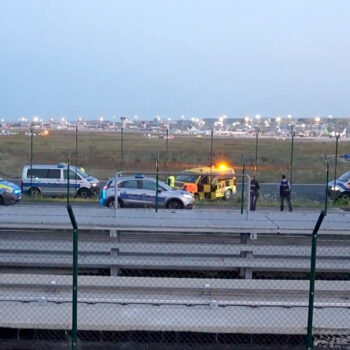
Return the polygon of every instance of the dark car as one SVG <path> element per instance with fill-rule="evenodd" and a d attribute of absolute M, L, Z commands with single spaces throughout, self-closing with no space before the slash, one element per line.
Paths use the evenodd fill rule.
<path fill-rule="evenodd" d="M 13 204 L 21 200 L 22 196 L 21 190 L 20 187 L 15 184 L 12 183 L 0 178 L 0 205 L 8 205 Z"/>

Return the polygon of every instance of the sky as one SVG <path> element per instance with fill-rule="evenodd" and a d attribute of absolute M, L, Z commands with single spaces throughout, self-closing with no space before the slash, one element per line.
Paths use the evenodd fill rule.
<path fill-rule="evenodd" d="M 75 119 L 80 116 L 90 119 L 138 115 L 140 119 L 152 119 L 158 115 L 169 117 L 213 117 L 224 114 L 231 117 L 259 114 L 270 117 L 289 114 L 299 117 L 331 114 L 336 117 L 350 116 L 350 20 L 350 1 L 346 0 L 175 0 L 0 0 L 0 117 L 11 118 L 38 116 L 45 118 L 60 117 Z"/>

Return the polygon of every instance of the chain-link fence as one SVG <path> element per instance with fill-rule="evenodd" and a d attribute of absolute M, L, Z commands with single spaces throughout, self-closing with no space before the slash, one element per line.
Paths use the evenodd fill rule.
<path fill-rule="evenodd" d="M 114 210 L 77 207 L 73 210 L 80 228 L 76 235 L 78 246 L 77 314 L 73 317 L 73 233 L 65 205 L 39 208 L 33 207 L 3 207 L 0 212 L 1 313 L 0 338 L 6 346 L 42 349 L 52 348 L 65 349 L 71 348 L 74 337 L 73 324 L 77 321 L 77 348 L 86 349 L 130 348 L 151 349 L 173 348 L 238 349 L 306 349 L 312 269 L 312 232 L 318 217 L 318 213 L 250 213 L 248 219 L 237 211 L 157 211 L 118 208 L 117 214 Z M 315 349 L 347 349 L 349 345 L 349 326 L 348 283 L 350 268 L 349 255 L 348 216 L 343 214 L 328 214 L 317 238 L 317 253 L 312 331 Z"/>

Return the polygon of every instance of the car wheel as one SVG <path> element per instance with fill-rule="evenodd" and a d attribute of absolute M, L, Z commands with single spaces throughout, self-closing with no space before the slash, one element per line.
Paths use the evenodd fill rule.
<path fill-rule="evenodd" d="M 81 189 L 80 189 L 78 193 L 78 196 L 81 198 L 86 199 L 90 197 L 91 195 L 91 194 L 90 190 L 89 190 L 85 188 Z"/>
<path fill-rule="evenodd" d="M 170 200 L 167 205 L 167 208 L 170 209 L 183 209 L 183 203 L 181 201 L 177 200 Z"/>
<path fill-rule="evenodd" d="M 4 205 L 4 201 L 2 197 L 0 197 L 0 205 Z"/>
<path fill-rule="evenodd" d="M 31 198 L 36 199 L 40 197 L 41 195 L 41 193 L 39 189 L 35 187 L 34 187 L 32 188 L 31 188 L 29 192 L 31 197 Z"/>
<path fill-rule="evenodd" d="M 109 208 L 115 208 L 115 202 L 114 198 L 109 198 L 106 204 L 106 206 Z M 120 208 L 122 207 L 122 202 L 118 199 L 117 207 Z"/>
<path fill-rule="evenodd" d="M 224 198 L 225 200 L 229 200 L 233 197 L 232 190 L 228 189 L 229 190 L 226 190 L 224 194 Z"/>

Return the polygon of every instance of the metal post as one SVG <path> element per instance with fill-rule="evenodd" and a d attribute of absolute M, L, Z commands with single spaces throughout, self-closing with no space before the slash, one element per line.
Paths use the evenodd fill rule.
<path fill-rule="evenodd" d="M 67 206 L 69 205 L 70 195 L 70 157 L 71 155 L 69 150 L 68 155 L 67 172 Z"/>
<path fill-rule="evenodd" d="M 336 136 L 336 148 L 335 161 L 334 178 L 334 192 L 335 190 L 337 175 L 337 169 L 338 153 L 338 147 L 340 135 L 340 134 L 339 132 Z"/>
<path fill-rule="evenodd" d="M 120 156 L 120 171 L 124 170 L 123 169 L 123 133 L 124 135 L 123 130 L 124 129 L 122 125 L 121 130 L 121 141 Z"/>
<path fill-rule="evenodd" d="M 117 189 L 117 183 L 118 173 L 116 173 L 115 178 L 115 196 L 114 205 L 115 213 L 115 217 L 117 217 L 118 202 Z"/>
<path fill-rule="evenodd" d="M 312 240 L 311 263 L 310 279 L 309 296 L 308 314 L 307 343 L 307 350 L 313 349 L 313 336 L 312 332 L 313 324 L 313 319 L 314 297 L 315 284 L 316 262 L 317 239 L 317 235 L 320 227 L 327 212 L 323 211 L 320 214 L 312 234 Z"/>
<path fill-rule="evenodd" d="M 260 129 L 256 128 L 256 139 L 255 156 L 255 176 L 257 176 L 258 166 L 258 142 L 259 134 L 259 130 Z"/>
<path fill-rule="evenodd" d="M 292 188 L 293 172 L 293 167 L 294 151 L 294 143 L 295 131 L 294 133 L 293 128 L 292 126 L 291 139 L 291 152 L 290 169 L 290 185 Z"/>
<path fill-rule="evenodd" d="M 211 139 L 210 154 L 210 166 L 212 170 L 213 164 L 213 141 L 214 131 L 212 128 L 211 133 Z"/>
<path fill-rule="evenodd" d="M 73 279 L 72 302 L 72 349 L 75 350 L 78 348 L 77 345 L 78 336 L 77 335 L 77 313 L 78 291 L 78 226 L 74 215 L 73 210 L 70 204 L 67 204 L 67 209 L 73 228 Z"/>
<path fill-rule="evenodd" d="M 250 203 L 250 186 L 251 178 L 247 173 L 245 176 L 247 179 L 247 204 L 246 217 L 247 221 L 249 219 Z"/>
<path fill-rule="evenodd" d="M 244 202 L 244 193 L 245 177 L 245 156 L 246 155 L 242 154 L 242 185 L 241 202 L 241 214 L 243 214 Z"/>
<path fill-rule="evenodd" d="M 158 194 L 159 186 L 159 152 L 157 153 L 156 168 L 156 196 L 155 207 L 155 211 L 158 212 L 159 192 Z"/>
<path fill-rule="evenodd" d="M 168 176 L 168 141 L 169 133 L 169 129 L 167 126 L 166 133 L 166 142 L 165 159 L 165 167 L 166 179 Z"/>
<path fill-rule="evenodd" d="M 32 187 L 33 171 L 32 173 L 33 161 L 33 125 L 31 124 L 30 128 L 31 138 L 30 153 L 31 151 L 30 160 L 31 177 L 31 185 Z"/>
<path fill-rule="evenodd" d="M 75 143 L 75 165 L 77 169 L 78 167 L 78 120 L 76 126 Z M 74 190 L 77 190 L 77 183 L 78 177 L 77 179 L 78 175 L 76 170 L 75 174 L 76 172 L 75 179 L 75 185 L 76 189 Z"/>
<path fill-rule="evenodd" d="M 328 158 L 326 154 L 324 154 L 325 159 L 326 163 L 326 178 L 325 195 L 325 215 L 327 215 L 328 203 L 328 192 L 329 174 L 329 163 Z"/>

